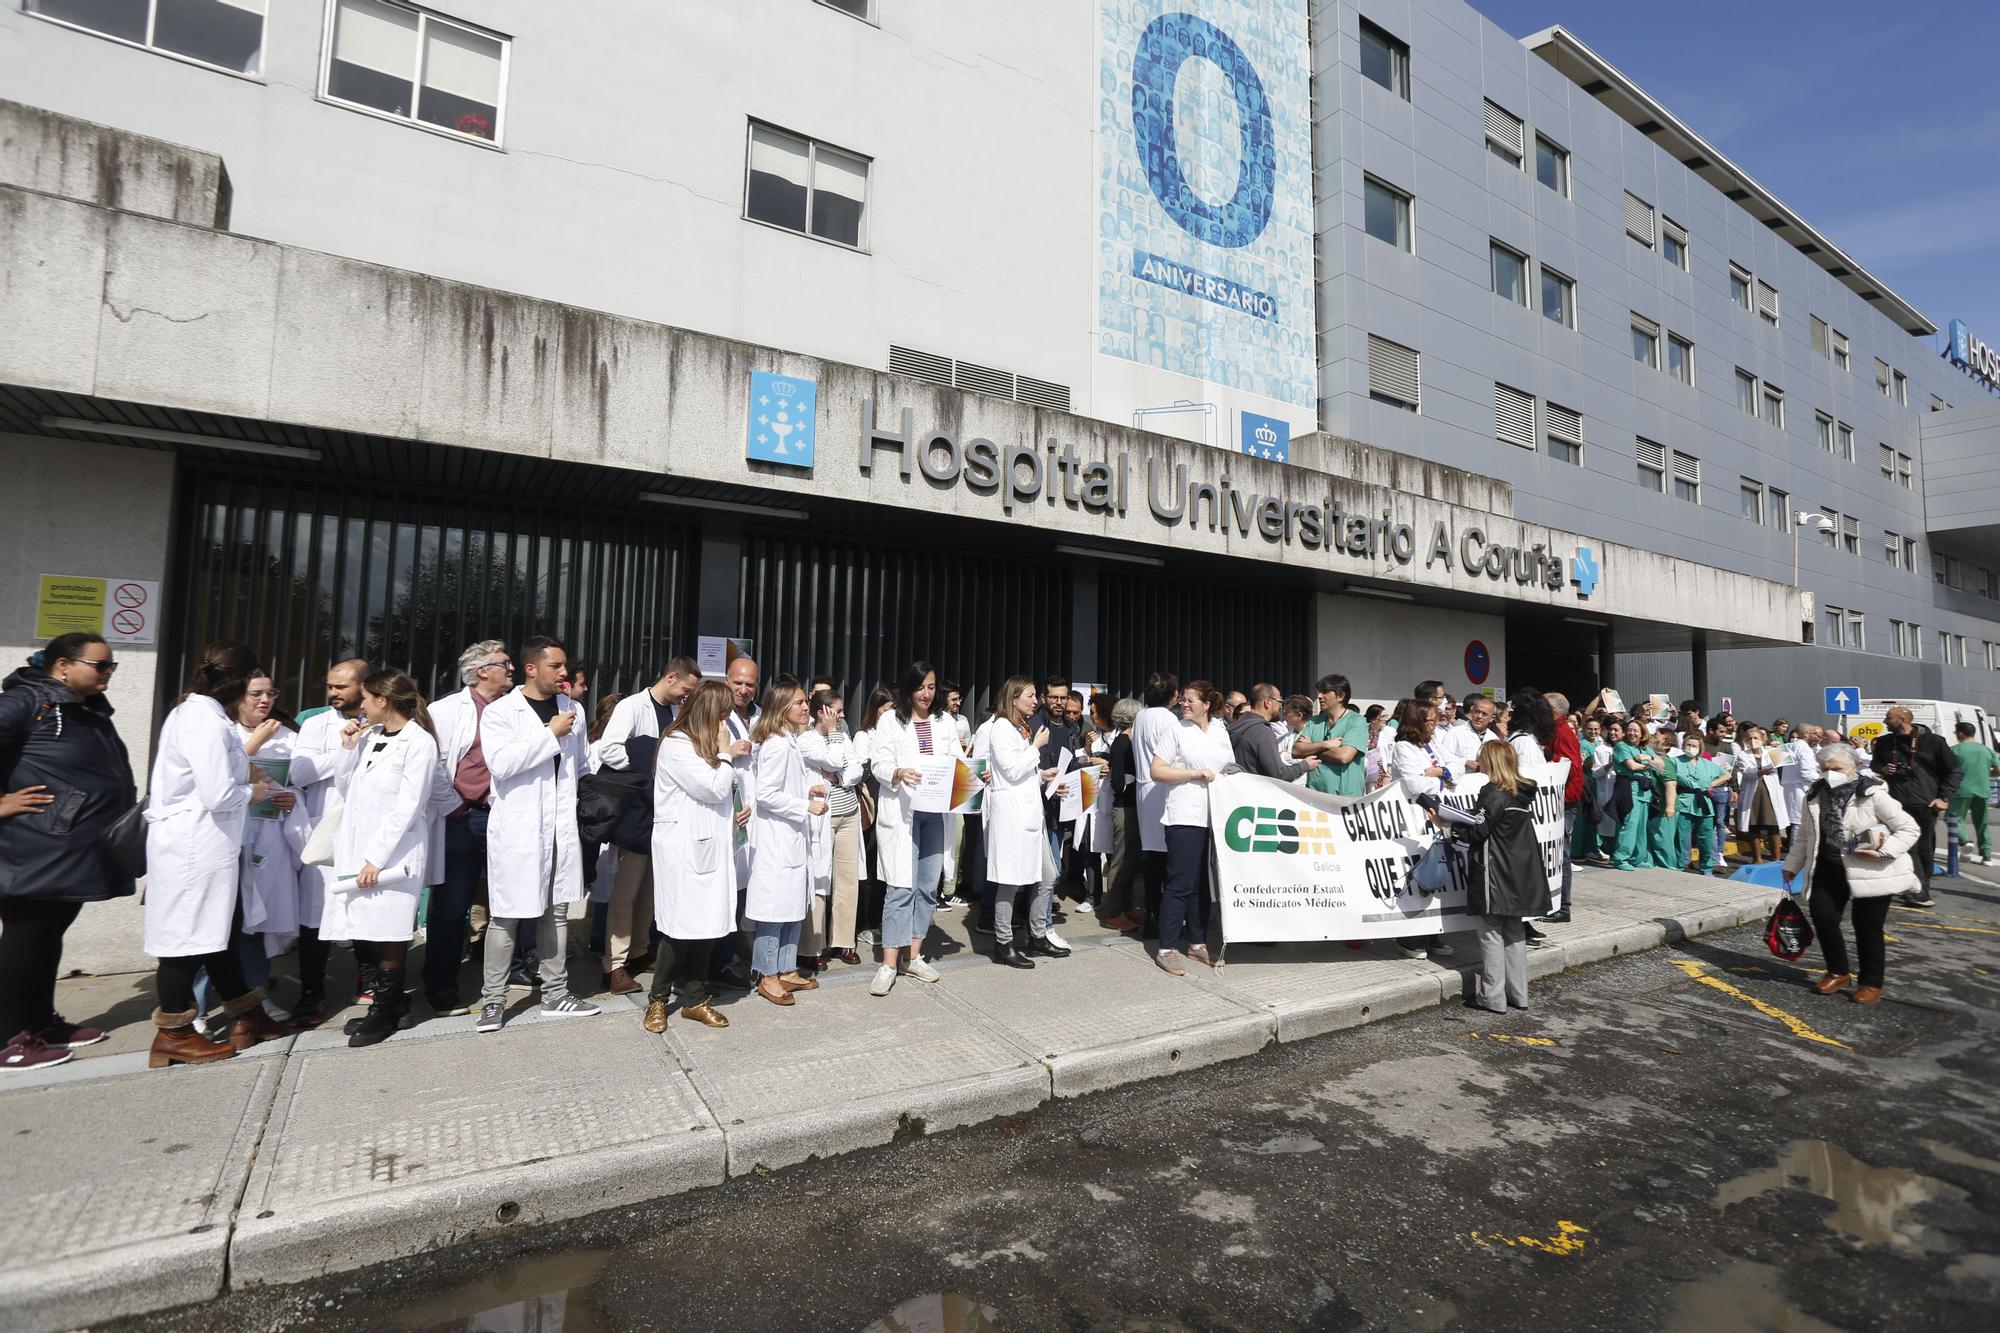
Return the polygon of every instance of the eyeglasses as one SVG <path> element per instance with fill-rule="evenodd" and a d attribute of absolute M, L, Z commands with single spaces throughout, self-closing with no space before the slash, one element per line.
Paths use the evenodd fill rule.
<path fill-rule="evenodd" d="M 119 664 L 115 661 L 108 659 L 104 660 L 74 659 L 77 665 L 88 666 L 102 675 L 109 675 L 116 671 Z"/>
<path fill-rule="evenodd" d="M 482 670 L 495 667 L 502 667 L 512 670 L 512 661 L 501 657 L 500 659 L 490 659 L 479 664 L 476 670 Z"/>

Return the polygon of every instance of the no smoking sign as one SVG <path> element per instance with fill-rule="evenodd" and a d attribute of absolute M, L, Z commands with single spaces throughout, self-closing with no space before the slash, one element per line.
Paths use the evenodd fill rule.
<path fill-rule="evenodd" d="M 109 579 L 107 583 L 103 634 L 108 641 L 114 643 L 150 644 L 156 642 L 158 614 L 160 606 L 159 583 L 151 581 Z"/>

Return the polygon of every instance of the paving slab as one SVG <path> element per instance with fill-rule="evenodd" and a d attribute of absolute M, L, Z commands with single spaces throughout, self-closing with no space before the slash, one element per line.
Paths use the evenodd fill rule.
<path fill-rule="evenodd" d="M 938 988 L 907 978 L 880 999 L 867 993 L 871 969 L 851 970 L 783 1008 L 749 993 L 726 998 L 718 1007 L 732 1022 L 728 1029 L 712 1029 L 670 1017 L 666 1039 L 723 1129 L 731 1177 L 886 1143 L 901 1133 L 936 1131 L 1032 1110 L 1050 1096 L 1049 1072 L 975 1017 L 939 1001 Z"/>
<path fill-rule="evenodd" d="M 1158 969 L 1146 953 L 1135 947 L 1080 949 L 1067 959 L 1039 959 L 1032 973 L 990 965 L 953 975 L 942 991 L 947 1003 L 963 1007 L 974 1022 L 1003 1033 L 1049 1069 L 1054 1096 L 1069 1097 L 1256 1053 L 1275 1037 L 1275 1019 L 1259 1005 L 1224 995 L 1187 977 L 1176 978 Z M 1189 973 L 1208 970 L 1190 961 Z"/>
<path fill-rule="evenodd" d="M 503 1229 L 568 1218 L 723 1181 L 724 1147 L 720 1130 L 666 1044 L 640 1027 L 639 1011 L 621 1003 L 598 1017 L 511 1024 L 499 1034 L 462 1035 L 442 1023 L 360 1051 L 315 1041 L 289 1059 L 241 1212 L 230 1257 L 233 1285 L 291 1282 L 470 1241 Z"/>
<path fill-rule="evenodd" d="M 232 1059 L 215 1064 L 65 1082 L 0 1093 L 0 1137 L 6 1142 L 4 1208 L 0 1210 L 0 1327 L 25 1331 L 67 1329 L 215 1297 L 224 1285 L 230 1228 L 284 1066 L 280 1059 Z"/>

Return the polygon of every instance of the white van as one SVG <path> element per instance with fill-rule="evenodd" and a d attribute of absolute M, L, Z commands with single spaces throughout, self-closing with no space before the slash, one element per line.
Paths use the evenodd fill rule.
<path fill-rule="evenodd" d="M 1861 700 L 1859 715 L 1848 719 L 1847 737 L 1856 743 L 1871 744 L 1884 731 L 1883 720 L 1889 708 L 1901 706 L 1910 709 L 1915 723 L 1930 730 L 1950 745 L 1958 743 L 1956 727 L 1959 722 L 1970 722 L 1975 728 L 1975 739 L 1990 748 L 1995 745 L 1994 721 L 1980 706 L 1945 702 L 1937 700 L 1876 698 Z"/>

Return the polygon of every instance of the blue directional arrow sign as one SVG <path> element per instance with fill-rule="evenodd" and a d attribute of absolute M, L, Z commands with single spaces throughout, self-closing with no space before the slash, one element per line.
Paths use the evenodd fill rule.
<path fill-rule="evenodd" d="M 1860 696 L 1858 688 L 1853 686 L 1827 686 L 1825 690 L 1825 711 L 1828 715 L 1841 716 L 1857 715 L 1860 710 Z"/>

